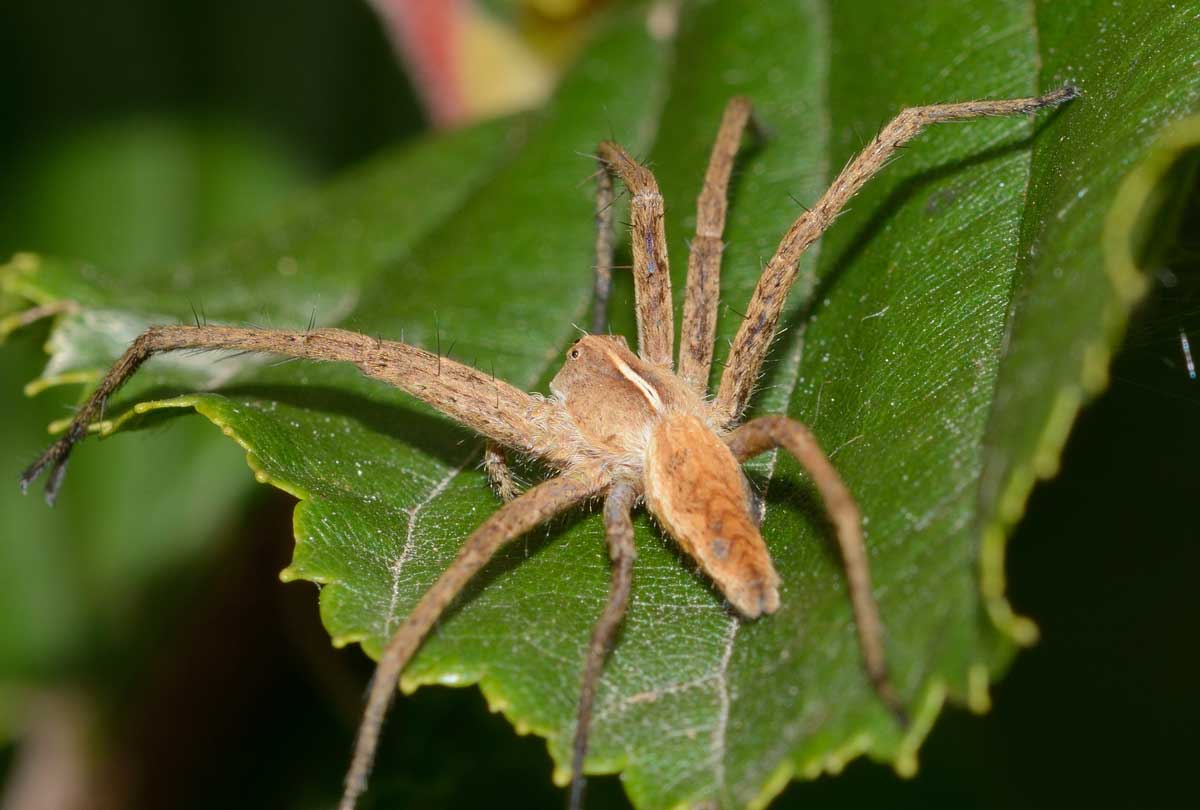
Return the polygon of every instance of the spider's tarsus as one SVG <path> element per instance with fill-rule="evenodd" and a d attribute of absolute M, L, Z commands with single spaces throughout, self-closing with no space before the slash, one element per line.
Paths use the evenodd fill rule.
<path fill-rule="evenodd" d="M 39 475 L 43 466 L 44 466 L 40 459 L 24 471 L 20 477 L 19 481 L 19 485 L 22 495 L 28 494 L 28 490 L 30 485 Z"/>
<path fill-rule="evenodd" d="M 44 495 L 44 499 L 48 506 L 53 507 L 65 476 L 67 468 L 67 456 L 65 453 L 61 458 L 57 459 L 52 469 L 45 488 Z"/>
<path fill-rule="evenodd" d="M 1063 86 L 1056 90 L 1051 91 L 1043 95 L 1036 100 L 1035 109 L 1059 104 L 1079 97 L 1081 94 L 1077 86 L 1072 82 L 1068 81 Z"/>
<path fill-rule="evenodd" d="M 30 485 L 49 467 L 51 468 L 45 489 L 45 502 L 50 506 L 54 505 L 65 475 L 70 452 L 76 439 L 69 433 L 54 443 L 31 465 L 23 472 L 19 480 L 19 484 L 22 494 L 27 494 Z"/>

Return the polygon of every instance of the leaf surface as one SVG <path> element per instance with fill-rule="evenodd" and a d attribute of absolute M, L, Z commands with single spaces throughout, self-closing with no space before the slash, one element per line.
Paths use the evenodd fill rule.
<path fill-rule="evenodd" d="M 1039 117 L 946 125 L 927 132 L 858 197 L 827 237 L 807 257 L 754 412 L 785 412 L 810 423 L 861 502 L 895 681 L 913 709 L 914 725 L 904 733 L 875 698 L 862 672 L 843 578 L 814 493 L 789 459 L 766 457 L 751 467 L 768 505 L 764 533 L 784 581 L 780 613 L 749 624 L 734 618 L 708 584 L 643 520 L 631 610 L 599 690 L 588 769 L 620 773 L 637 807 L 762 807 L 795 774 L 814 776 L 864 752 L 911 772 L 917 747 L 947 696 L 986 709 L 988 684 L 1033 629 L 1003 602 L 1002 542 L 1036 475 L 1050 472 L 1077 406 L 1101 385 L 1108 355 L 1143 284 L 1136 270 L 1146 212 L 1175 155 L 1200 140 L 1188 116 L 1198 108 L 1200 36 L 1194 4 L 1050 4 L 962 2 L 917 9 L 853 2 L 693 5 L 673 40 L 656 39 L 639 16 L 620 17 L 595 41 L 545 111 L 529 122 L 495 124 L 413 148 L 402 175 L 378 164 L 215 254 L 174 266 L 135 291 L 44 261 L 9 277 L 8 287 L 38 301 L 69 295 L 88 305 L 55 332 L 48 378 L 102 368 L 146 322 L 189 315 L 181 298 L 202 296 L 209 318 L 297 327 L 315 319 L 438 349 L 524 387 L 541 390 L 589 306 L 592 230 L 591 147 L 614 136 L 651 160 L 665 196 L 677 299 L 707 150 L 726 98 L 750 95 L 771 137 L 740 160 L 726 237 L 720 358 L 763 262 L 801 203 L 814 201 L 834 173 L 887 118 L 911 103 L 1034 94 L 1073 80 L 1085 97 Z M 257 476 L 297 495 L 295 560 L 283 575 L 322 583 L 321 614 L 336 643 L 360 642 L 373 654 L 496 503 L 479 469 L 479 440 L 401 395 L 338 367 L 189 356 L 154 361 L 124 400 L 204 389 L 137 405 L 137 411 L 193 406 L 244 446 Z M 607 591 L 608 567 L 598 516 L 583 510 L 517 542 L 480 576 L 423 647 L 401 684 L 474 684 L 521 729 L 546 736 L 555 762 L 566 763 L 584 650 Z M 614 295 L 613 328 L 631 334 L 628 280 Z"/>

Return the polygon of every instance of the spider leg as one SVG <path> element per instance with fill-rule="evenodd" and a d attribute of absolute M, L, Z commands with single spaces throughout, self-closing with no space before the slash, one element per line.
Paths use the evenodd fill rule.
<path fill-rule="evenodd" d="M 597 152 L 602 168 L 619 176 L 631 194 L 631 231 L 639 355 L 643 359 L 668 369 L 673 368 L 673 348 L 674 332 L 670 274 L 665 234 L 663 200 L 653 173 L 635 160 L 620 145 L 610 141 L 598 144 Z"/>
<path fill-rule="evenodd" d="M 626 611 L 631 588 L 633 564 L 636 554 L 633 539 L 631 512 L 637 497 L 635 489 L 627 484 L 618 484 L 609 493 L 604 506 L 604 518 L 607 542 L 613 566 L 608 602 L 593 631 L 589 645 L 582 680 L 572 752 L 572 776 L 568 807 L 572 810 L 581 810 L 586 780 L 582 771 L 587 747 L 591 716 L 597 683 L 606 657 Z"/>
<path fill-rule="evenodd" d="M 339 810 L 353 810 L 357 797 L 364 791 L 377 746 L 384 716 L 395 692 L 400 674 L 434 623 L 467 583 L 493 556 L 502 546 L 559 513 L 596 493 L 604 483 L 598 476 L 564 475 L 541 483 L 499 509 L 468 537 L 455 560 L 420 600 L 390 639 L 379 660 L 371 685 L 363 718 L 360 724 Z"/>
<path fill-rule="evenodd" d="M 484 469 L 492 486 L 498 497 L 506 503 L 514 499 L 519 493 L 519 488 L 508 464 L 507 455 L 503 447 L 492 441 L 488 441 L 485 447 L 483 461 Z"/>
<path fill-rule="evenodd" d="M 751 106 L 748 98 L 734 97 L 728 102 L 712 149 L 703 187 L 698 199 L 696 235 L 690 244 L 679 362 L 679 374 L 697 393 L 704 395 L 707 391 L 714 346 L 720 287 L 720 268 L 724 245 L 722 237 L 726 219 L 729 181 L 744 131 L 751 120 Z"/>
<path fill-rule="evenodd" d="M 92 395 L 77 412 L 65 434 L 51 446 L 23 473 L 20 482 L 23 490 L 47 468 L 51 469 L 46 488 L 46 501 L 52 504 L 60 487 L 73 446 L 85 437 L 89 423 L 103 413 L 105 402 L 147 359 L 158 353 L 183 349 L 230 350 L 271 353 L 312 360 L 341 361 L 356 364 L 365 375 L 390 383 L 486 437 L 564 467 L 574 445 L 566 412 L 554 401 L 537 398 L 477 370 L 408 344 L 386 341 L 339 329 L 291 331 L 222 326 L 155 326 L 141 334 L 111 368 Z"/>
<path fill-rule="evenodd" d="M 1069 85 L 1038 97 L 1003 100 L 985 100 L 907 108 L 891 120 L 861 152 L 848 163 L 813 208 L 796 219 L 783 238 L 760 278 L 750 301 L 746 316 L 737 333 L 728 357 L 715 402 L 718 418 L 730 426 L 741 415 L 747 404 L 773 337 L 790 288 L 796 277 L 800 255 L 828 228 L 845 205 L 868 181 L 882 169 L 893 154 L 931 123 L 962 121 L 983 117 L 1027 114 L 1075 98 L 1079 91 Z"/>
<path fill-rule="evenodd" d="M 590 329 L 591 334 L 604 334 L 608 327 L 608 305 L 611 292 L 614 250 L 613 208 L 615 199 L 612 174 L 602 159 L 600 169 L 597 174 L 597 192 L 595 216 L 596 228 L 593 307 Z"/>
<path fill-rule="evenodd" d="M 867 672 L 877 693 L 904 726 L 908 723 L 903 705 L 890 680 L 885 658 L 882 624 L 871 587 L 869 563 L 866 553 L 859 510 L 850 492 L 808 428 L 801 423 L 783 416 L 765 416 L 742 425 L 725 438 L 729 448 L 741 462 L 771 449 L 782 447 L 794 456 L 809 473 L 820 494 L 833 524 L 845 567 L 861 651 Z"/>

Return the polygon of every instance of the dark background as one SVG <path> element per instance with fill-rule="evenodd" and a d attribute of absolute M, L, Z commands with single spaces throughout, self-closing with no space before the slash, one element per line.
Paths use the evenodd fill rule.
<path fill-rule="evenodd" d="M 881 766 L 859 760 L 838 777 L 790 786 L 774 807 L 868 806 L 875 807 L 1166 807 L 1193 793 L 1188 767 L 1200 749 L 1196 578 L 1200 568 L 1200 384 L 1184 368 L 1179 333 L 1186 330 L 1200 354 L 1200 199 L 1193 188 L 1180 231 L 1157 236 L 1154 294 L 1138 315 L 1113 369 L 1111 390 L 1085 410 L 1071 438 L 1058 479 L 1039 486 L 1009 549 L 1010 596 L 1017 610 L 1036 619 L 1043 638 L 993 691 L 994 711 L 984 718 L 947 710 L 922 752 L 920 776 L 905 782 Z M 352 0 L 103 0 L 5 0 L 0 13 L 0 256 L 18 249 L 70 254 L 81 203 L 60 187 L 72 171 L 139 145 L 147 130 L 183 134 L 198 168 L 210 157 L 210 139 L 243 152 L 262 172 L 253 209 L 425 129 L 419 107 L 366 3 Z M 126 787 L 113 792 L 137 807 L 323 807 L 334 803 L 370 667 L 359 651 L 333 652 L 318 621 L 312 589 L 278 584 L 277 574 L 290 558 L 290 501 L 259 487 L 234 528 L 189 573 L 185 599 L 168 583 L 160 585 L 162 612 L 121 666 L 84 662 L 76 672 L 47 675 L 48 685 L 121 679 L 100 689 L 106 734 L 93 742 Z M 550 763 L 539 738 L 517 738 L 502 718 L 488 714 L 476 690 L 428 689 L 400 702 L 393 713 L 368 807 L 559 806 L 563 794 L 549 784 Z M 125 248 L 148 261 L 221 232 L 220 199 L 193 211 L 171 240 Z M 0 364 L 35 366 L 44 329 L 4 347 Z M 615 779 L 591 781 L 591 808 L 623 805 Z M 12 742 L 0 753 L 0 774 L 12 767 Z"/>

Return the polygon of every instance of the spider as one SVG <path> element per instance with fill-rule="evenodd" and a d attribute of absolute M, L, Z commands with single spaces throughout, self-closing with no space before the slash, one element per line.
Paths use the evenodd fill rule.
<path fill-rule="evenodd" d="M 475 369 L 417 347 L 332 328 L 292 331 L 216 325 L 150 326 L 120 357 L 59 438 L 21 475 L 22 490 L 49 468 L 45 497 L 52 505 L 61 485 L 70 453 L 111 396 L 150 356 L 166 351 L 226 349 L 352 363 L 365 375 L 390 383 L 486 437 L 485 468 L 505 503 L 465 540 L 459 554 L 395 632 L 380 657 L 358 733 L 339 810 L 351 810 L 366 787 L 384 718 L 400 675 L 432 626 L 469 581 L 502 546 L 565 510 L 600 498 L 613 572 L 608 601 L 592 633 L 584 661 L 572 751 L 571 809 L 582 804 L 589 723 L 598 677 L 629 600 L 634 559 L 632 512 L 640 501 L 683 550 L 692 556 L 733 608 L 748 621 L 779 608 L 779 580 L 755 519 L 754 500 L 739 464 L 775 447 L 790 451 L 808 471 L 830 517 L 843 560 L 864 668 L 881 701 L 904 723 L 904 704 L 889 680 L 884 651 L 883 628 L 873 596 L 859 512 L 854 499 L 806 426 L 781 415 L 741 423 L 804 251 L 827 229 L 841 209 L 898 149 L 932 123 L 1028 113 L 1077 97 L 1077 89 L 1069 85 L 1037 97 L 930 105 L 903 109 L 839 174 L 814 207 L 795 219 L 762 273 L 730 349 L 716 394 L 707 393 L 713 355 L 728 184 L 740 144 L 752 120 L 750 102 L 734 97 L 724 111 L 699 198 L 696 235 L 690 245 L 678 364 L 673 349 L 675 333 L 662 199 L 653 173 L 613 141 L 598 145 L 597 241 L 592 330 L 571 345 L 546 397 L 524 392 Z M 603 334 L 612 280 L 614 175 L 629 190 L 638 353 L 620 336 Z M 506 465 L 505 449 L 539 460 L 558 474 L 518 495 Z"/>

